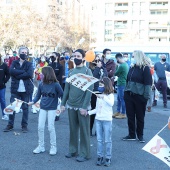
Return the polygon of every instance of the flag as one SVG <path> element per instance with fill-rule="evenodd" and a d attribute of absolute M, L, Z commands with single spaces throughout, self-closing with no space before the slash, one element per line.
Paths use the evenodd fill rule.
<path fill-rule="evenodd" d="M 79 73 L 77 74 L 75 74 L 66 79 L 66 81 L 74 86 L 75 86 L 80 89 L 84 91 L 86 91 L 88 87 L 95 83 L 95 82 L 99 81 L 98 79 L 91 76 Z"/>
<path fill-rule="evenodd" d="M 170 89 L 170 72 L 166 71 L 165 72 L 167 84 L 167 85 Z"/>
<path fill-rule="evenodd" d="M 148 152 L 161 160 L 165 163 L 170 167 L 170 149 L 169 147 L 166 143 L 159 135 L 155 135 L 142 149 L 146 151 L 147 152 Z"/>
<path fill-rule="evenodd" d="M 19 112 L 21 106 L 23 102 L 24 101 L 18 100 L 20 99 L 15 99 L 15 101 L 9 105 L 4 109 L 4 113 L 8 115 L 12 114 L 10 115 L 12 115 L 14 111 Z"/>

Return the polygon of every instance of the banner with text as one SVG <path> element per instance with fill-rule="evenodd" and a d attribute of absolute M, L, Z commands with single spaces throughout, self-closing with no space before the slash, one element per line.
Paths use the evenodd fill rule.
<path fill-rule="evenodd" d="M 86 91 L 88 87 L 95 83 L 95 82 L 99 81 L 98 79 L 91 76 L 79 73 L 77 74 L 75 74 L 66 79 L 67 82 L 80 89 L 84 91 Z"/>

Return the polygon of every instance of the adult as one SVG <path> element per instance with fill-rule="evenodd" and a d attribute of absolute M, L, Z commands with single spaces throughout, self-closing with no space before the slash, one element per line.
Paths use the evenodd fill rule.
<path fill-rule="evenodd" d="M 15 51 L 13 51 L 13 56 L 9 58 L 9 68 L 14 60 L 18 60 L 20 58 L 17 56 L 17 52 Z"/>
<path fill-rule="evenodd" d="M 117 83 L 117 113 L 114 114 L 113 117 L 118 119 L 122 119 L 126 118 L 126 111 L 124 99 L 124 92 L 126 84 L 127 77 L 128 71 L 129 69 L 127 64 L 124 59 L 124 58 L 121 53 L 117 53 L 115 57 L 119 66 L 117 66 L 117 71 L 116 69 L 115 76 L 119 77 L 118 78 Z"/>
<path fill-rule="evenodd" d="M 129 133 L 125 138 L 124 136 L 123 140 L 136 140 L 136 134 L 138 139 L 141 143 L 145 142 L 144 138 L 143 137 L 144 121 L 146 106 L 148 98 L 149 100 L 151 89 L 152 81 L 152 77 L 150 71 L 149 65 L 150 65 L 148 58 L 145 56 L 143 52 L 138 50 L 133 52 L 134 60 L 136 64 L 135 63 L 133 67 L 131 67 L 128 73 L 127 80 L 127 84 L 125 88 L 124 98 L 126 107 L 126 111 L 128 122 L 128 127 Z"/>
<path fill-rule="evenodd" d="M 155 88 L 156 86 L 157 90 L 162 92 L 163 98 L 163 104 L 164 108 L 167 108 L 167 83 L 165 73 L 165 71 L 170 71 L 170 66 L 166 61 L 166 54 L 165 56 L 164 54 L 159 57 L 161 58 L 160 62 L 155 63 L 154 68 L 155 71 L 158 77 L 158 81 L 159 82 L 155 83 Z M 151 106 L 156 106 L 157 104 L 157 102 L 154 98 L 153 105 Z"/>
<path fill-rule="evenodd" d="M 102 62 L 98 56 L 96 56 L 95 61 L 92 63 L 96 65 L 93 70 L 93 67 L 91 67 L 91 68 L 93 76 L 94 77 L 100 80 L 102 80 L 103 77 L 107 77 L 108 75 L 106 69 L 102 66 Z M 92 110 L 96 108 L 96 103 L 97 97 L 96 95 L 92 93 L 91 100 L 91 108 Z M 95 118 L 95 114 L 91 114 L 93 115 L 90 115 L 90 136 L 94 135 L 92 133 L 92 131 L 93 127 Z M 100 90 L 99 82 L 97 82 L 94 84 L 94 88 L 93 90 L 94 92 L 100 94 L 98 93 L 103 93 Z M 91 66 L 91 63 L 90 64 Z"/>
<path fill-rule="evenodd" d="M 116 65 L 114 61 L 114 60 L 109 59 L 111 58 L 111 50 L 109 49 L 105 49 L 103 50 L 102 63 L 103 67 L 106 68 L 108 75 L 108 76 L 111 80 L 113 85 L 114 85 L 114 74 L 116 69 Z"/>
<path fill-rule="evenodd" d="M 129 69 L 131 65 L 131 61 L 129 59 L 128 53 L 124 53 L 123 55 L 125 63 L 126 61 L 126 64 L 127 62 Z"/>
<path fill-rule="evenodd" d="M 64 55 L 64 59 L 60 61 L 60 63 L 63 67 L 62 83 L 62 87 L 64 91 L 66 80 L 66 79 L 68 76 L 69 71 L 74 68 L 74 64 L 73 63 L 70 59 L 70 55 L 69 52 L 65 52 Z"/>
<path fill-rule="evenodd" d="M 51 63 L 48 65 L 52 67 L 55 73 L 56 77 L 62 87 L 62 79 L 63 71 L 63 67 L 60 63 L 59 60 L 60 62 L 60 54 L 56 52 L 54 52 L 50 55 Z"/>
<path fill-rule="evenodd" d="M 64 93 L 61 104 L 61 111 L 65 110 L 65 107 L 69 108 L 68 109 L 69 125 L 70 129 L 69 150 L 69 154 L 65 155 L 68 159 L 69 158 L 77 156 L 76 160 L 79 162 L 83 162 L 89 159 L 90 159 L 90 118 L 88 114 L 87 116 L 87 110 L 91 109 L 90 108 L 90 104 L 91 94 L 89 91 L 83 91 L 72 85 L 66 82 L 65 84 L 65 88 Z M 85 52 L 81 49 L 77 49 L 74 54 L 74 60 L 76 67 L 73 69 L 69 71 L 68 75 L 71 76 L 75 74 L 81 73 L 92 76 L 91 70 L 89 69 L 83 64 L 85 59 Z M 93 85 L 88 88 L 93 91 Z M 80 147 L 79 146 L 78 147 L 80 138 L 80 143 Z M 79 138 L 79 133 L 81 137 Z M 78 153 L 78 148 L 80 149 Z M 80 128 L 80 134 L 79 130 Z"/>
<path fill-rule="evenodd" d="M 5 94 L 6 88 L 5 84 L 6 84 L 10 77 L 9 70 L 9 69 L 7 65 L 3 60 L 2 56 L 0 54 L 0 101 L 2 113 L 2 119 L 4 120 L 8 120 L 8 116 L 4 114 L 4 110 L 6 106 Z"/>
<path fill-rule="evenodd" d="M 31 81 L 33 75 L 33 71 L 32 64 L 26 60 L 29 53 L 29 51 L 27 47 L 20 47 L 19 50 L 19 57 L 21 57 L 17 60 L 13 61 L 9 71 L 11 76 L 12 81 L 11 82 L 11 96 L 10 101 L 12 104 L 15 100 L 15 98 L 19 99 L 25 102 L 29 102 L 29 99 L 30 95 L 33 91 L 33 85 Z M 28 121 L 28 105 L 25 103 L 23 103 L 21 107 L 22 107 L 23 112 L 21 124 L 22 129 L 23 133 L 25 133 L 29 130 L 27 129 Z M 4 130 L 4 132 L 8 132 L 12 130 L 14 126 L 15 112 L 14 110 L 13 115 L 9 115 L 9 119 L 7 127 Z"/>

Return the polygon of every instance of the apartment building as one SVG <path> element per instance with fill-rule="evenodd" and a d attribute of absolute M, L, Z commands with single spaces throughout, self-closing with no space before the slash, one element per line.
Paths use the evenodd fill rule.
<path fill-rule="evenodd" d="M 91 48 L 100 45 L 110 45 L 114 43 L 120 42 L 124 42 L 128 43 L 131 42 L 144 44 L 145 43 L 150 43 L 154 42 L 159 43 L 170 43 L 170 0 L 102 0 L 96 1 L 94 0 L 92 5 L 91 16 Z"/>

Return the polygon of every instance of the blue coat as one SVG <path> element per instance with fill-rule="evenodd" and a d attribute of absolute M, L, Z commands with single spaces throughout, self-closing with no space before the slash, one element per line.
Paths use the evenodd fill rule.
<path fill-rule="evenodd" d="M 22 79 L 24 83 L 26 91 L 26 94 L 32 94 L 33 90 L 33 85 L 31 81 L 32 81 L 33 74 L 33 70 L 32 63 L 28 61 L 24 61 L 21 67 L 19 61 L 19 59 L 14 61 L 13 61 L 9 71 L 11 76 L 11 93 L 17 93 L 17 92 L 19 85 L 19 81 Z"/>

